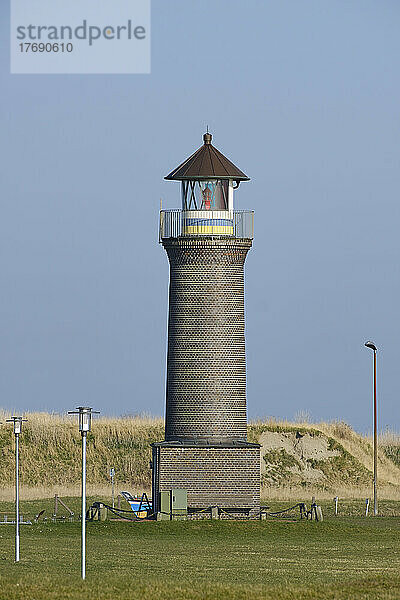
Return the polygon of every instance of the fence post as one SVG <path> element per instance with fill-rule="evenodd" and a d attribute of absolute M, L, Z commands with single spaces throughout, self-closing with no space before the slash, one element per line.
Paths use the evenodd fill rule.
<path fill-rule="evenodd" d="M 368 516 L 369 506 L 370 501 L 368 497 L 366 500 L 366 507 L 365 514 L 366 518 Z"/>
<path fill-rule="evenodd" d="M 211 509 L 211 519 L 219 519 L 219 515 L 218 506 L 212 506 Z"/>

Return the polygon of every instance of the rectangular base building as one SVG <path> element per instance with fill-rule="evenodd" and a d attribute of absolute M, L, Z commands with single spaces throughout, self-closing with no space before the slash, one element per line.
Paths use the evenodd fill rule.
<path fill-rule="evenodd" d="M 260 445 L 246 442 L 237 442 L 229 444 L 202 445 L 194 443 L 161 442 L 153 444 L 153 508 L 156 513 L 160 511 L 160 492 L 178 488 L 186 489 L 188 496 L 188 513 L 193 518 L 210 517 L 210 507 L 218 507 L 219 518 L 240 517 L 254 518 L 258 516 L 260 508 Z"/>

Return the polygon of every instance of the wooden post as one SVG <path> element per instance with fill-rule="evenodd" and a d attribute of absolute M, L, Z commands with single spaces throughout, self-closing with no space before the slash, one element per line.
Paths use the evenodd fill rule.
<path fill-rule="evenodd" d="M 316 521 L 317 520 L 316 505 L 316 499 L 313 495 L 311 502 L 311 521 L 313 518 L 314 517 Z"/>
<path fill-rule="evenodd" d="M 57 516 L 59 504 L 65 508 L 68 512 L 70 517 L 73 517 L 74 515 L 73 511 L 65 504 L 59 496 L 58 494 L 55 494 L 55 501 L 54 512 L 53 517 L 56 518 Z"/>
<path fill-rule="evenodd" d="M 338 498 L 337 495 L 334 499 L 335 505 L 335 514 L 337 517 L 338 513 Z"/>
<path fill-rule="evenodd" d="M 119 494 L 117 497 L 117 509 L 120 510 L 121 508 L 121 497 Z"/>
<path fill-rule="evenodd" d="M 211 519 L 219 519 L 219 515 L 218 506 L 215 506 L 211 507 Z"/>

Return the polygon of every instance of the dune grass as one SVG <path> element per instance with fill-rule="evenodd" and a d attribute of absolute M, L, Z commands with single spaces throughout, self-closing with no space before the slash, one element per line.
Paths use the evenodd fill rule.
<path fill-rule="evenodd" d="M 150 471 L 151 443 L 164 437 L 164 424 L 162 419 L 141 416 L 121 418 L 96 418 L 92 430 L 88 435 L 87 452 L 87 484 L 100 486 L 109 483 L 109 467 L 116 467 L 118 481 L 133 487 L 148 487 L 151 480 Z M 21 461 L 21 482 L 22 486 L 48 488 L 54 486 L 62 487 L 67 489 L 78 484 L 80 476 L 81 439 L 77 426 L 76 417 L 55 415 L 44 413 L 31 413 L 27 416 L 28 422 L 24 424 L 20 447 Z M 14 452 L 13 435 L 10 427 L 3 426 L 0 430 L 0 450 L 2 457 L 0 465 L 0 477 L 4 487 L 12 485 L 14 476 L 13 469 Z M 8 415 L 2 414 L 0 420 L 5 421 Z"/>
<path fill-rule="evenodd" d="M 386 456 L 395 464 L 400 467 L 400 436 L 394 432 L 390 430 L 386 430 L 379 436 L 379 441 L 384 451 Z"/>
<path fill-rule="evenodd" d="M 116 490 L 127 489 L 134 492 L 149 491 L 151 486 L 151 443 L 164 439 L 164 419 L 144 416 L 128 416 L 123 418 L 96 417 L 88 441 L 88 487 L 91 494 L 107 494 L 109 487 L 109 467 L 116 467 Z M 340 456 L 326 464 L 316 465 L 326 474 L 326 482 L 322 485 L 300 487 L 280 478 L 279 485 L 264 485 L 262 491 L 262 496 L 267 499 L 289 499 L 316 493 L 321 498 L 329 498 L 335 495 L 348 498 L 369 496 L 371 492 L 372 443 L 369 438 L 356 433 L 346 424 L 341 422 L 319 423 L 278 421 L 271 418 L 249 423 L 248 430 L 249 441 L 257 442 L 264 431 L 287 432 L 310 432 L 314 435 L 325 435 L 340 452 Z M 21 437 L 21 474 L 22 496 L 27 499 L 53 496 L 57 492 L 61 497 L 79 494 L 81 446 L 76 417 L 55 415 L 44 413 L 29 413 Z M 382 498 L 400 499 L 400 437 L 386 431 L 380 438 L 379 459 L 379 487 Z M 2 425 L 0 429 L 0 477 L 2 484 L 0 491 L 0 499 L 11 500 L 13 496 L 14 460 L 14 442 L 11 427 Z M 0 421 L 4 421 L 10 415 L 0 410 Z"/>
<path fill-rule="evenodd" d="M 346 423 L 339 421 L 313 423 L 306 421 L 291 422 L 270 417 L 251 422 L 248 428 L 249 441 L 256 442 L 260 440 L 263 432 L 292 433 L 309 434 L 313 436 L 325 436 L 330 448 L 339 451 L 339 456 L 323 462 L 309 461 L 310 465 L 322 470 L 326 478 L 319 483 L 300 485 L 291 483 L 291 477 L 280 477 L 277 485 L 266 484 L 262 485 L 262 499 L 294 499 L 306 495 L 314 495 L 326 499 L 338 496 L 349 499 L 370 497 L 372 492 L 373 445 L 370 436 L 363 436 L 357 433 Z M 400 436 L 392 432 L 384 432 L 379 436 L 378 453 L 378 485 L 380 497 L 395 500 L 400 499 L 400 465 L 395 459 L 396 453 L 400 447 Z M 271 452 L 267 452 L 265 459 L 271 459 Z M 281 465 L 285 468 L 285 461 L 280 460 Z M 284 475 L 284 468 L 279 475 Z"/>

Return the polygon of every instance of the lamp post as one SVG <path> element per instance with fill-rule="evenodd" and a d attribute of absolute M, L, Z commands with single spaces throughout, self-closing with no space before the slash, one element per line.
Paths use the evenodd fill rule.
<path fill-rule="evenodd" d="M 21 416 L 13 416 L 6 422 L 13 422 L 13 430 L 15 437 L 15 514 L 16 512 L 15 521 L 16 526 L 15 531 L 15 562 L 20 562 L 20 534 L 19 497 L 19 437 L 22 427 L 22 422 L 28 421 Z"/>
<path fill-rule="evenodd" d="M 371 341 L 365 342 L 365 346 L 373 351 L 373 426 L 374 430 L 373 437 L 373 484 L 374 506 L 374 514 L 376 517 L 378 513 L 377 496 L 377 388 L 376 377 L 377 355 L 377 348 L 375 344 Z"/>
<path fill-rule="evenodd" d="M 81 509 L 82 513 L 81 522 L 82 520 L 81 551 L 81 574 L 83 581 L 86 577 L 86 450 L 87 434 L 91 429 L 92 414 L 99 414 L 99 411 L 93 411 L 93 409 L 89 407 L 77 407 L 76 411 L 69 411 L 69 414 L 79 414 L 79 431 L 81 432 L 82 440 L 82 507 Z"/>

